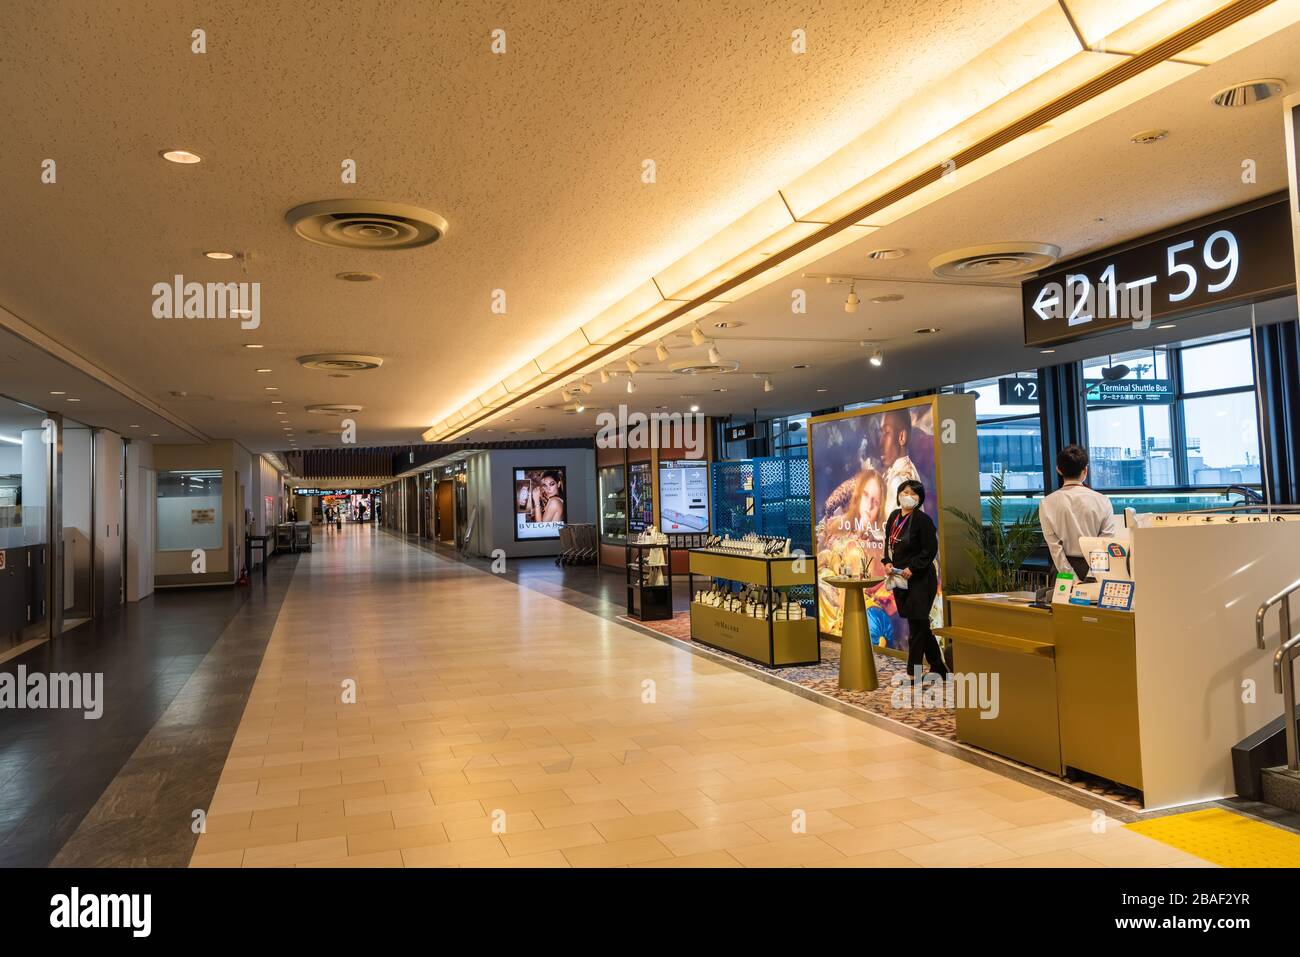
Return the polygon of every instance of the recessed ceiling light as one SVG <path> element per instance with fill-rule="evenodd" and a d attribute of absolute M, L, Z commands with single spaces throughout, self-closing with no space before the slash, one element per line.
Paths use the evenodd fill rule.
<path fill-rule="evenodd" d="M 282 410 L 278 410 L 274 413 L 277 415 L 287 415 L 287 412 Z"/>
<path fill-rule="evenodd" d="M 72 402 L 81 402 L 80 398 L 70 397 L 65 401 Z"/>
<path fill-rule="evenodd" d="M 799 363 L 792 366 L 791 368 L 795 370 L 800 370 L 809 368 L 809 365 L 804 363 Z"/>
<path fill-rule="evenodd" d="M 254 372 L 261 373 L 269 373 L 273 371 L 269 368 L 257 368 Z"/>
<path fill-rule="evenodd" d="M 278 391 L 278 387 L 265 387 L 266 392 L 267 391 Z"/>
<path fill-rule="evenodd" d="M 1053 354 L 1057 350 L 1048 348 L 1049 349 L 1044 349 L 1040 350 L 1040 354 Z"/>
<path fill-rule="evenodd" d="M 205 251 L 204 256 L 212 260 L 231 260 L 235 258 L 235 254 L 227 251 L 217 251 Z"/>
<path fill-rule="evenodd" d="M 941 330 L 936 327 L 924 327 L 914 330 L 914 333 L 918 335 L 927 335 L 939 333 Z"/>
<path fill-rule="evenodd" d="M 272 405 L 278 405 L 283 404 L 283 400 L 274 399 L 270 401 Z"/>
<path fill-rule="evenodd" d="M 1165 330 L 1172 329 L 1176 328 L 1176 323 L 1166 323 L 1157 326 L 1156 328 L 1160 330 Z"/>
<path fill-rule="evenodd" d="M 352 282 L 370 282 L 379 280 L 379 275 L 373 273 L 357 271 L 344 271 L 336 274 L 336 278 L 343 281 Z"/>
<path fill-rule="evenodd" d="M 264 347 L 262 344 L 254 343 L 246 343 L 243 348 L 250 349 L 261 349 Z"/>
<path fill-rule="evenodd" d="M 141 427 L 137 424 L 131 424 L 129 428 L 134 429 L 138 429 Z"/>
<path fill-rule="evenodd" d="M 159 437 L 159 433 L 149 433 L 149 437 Z"/>
<path fill-rule="evenodd" d="M 199 155 L 187 150 L 179 149 L 171 150 L 160 151 L 160 155 L 166 160 L 173 163 L 185 165 L 190 165 L 200 163 L 202 158 Z"/>
<path fill-rule="evenodd" d="M 66 395 L 66 391 L 52 391 L 48 394 L 58 396 Z"/>
<path fill-rule="evenodd" d="M 1246 81 L 1221 90 L 1213 98 L 1213 102 L 1220 107 L 1239 107 L 1248 106 L 1280 95 L 1286 87 L 1282 80 L 1269 78 Z"/>
<path fill-rule="evenodd" d="M 744 322 L 732 320 L 730 321 L 720 321 L 713 324 L 715 329 L 724 330 L 738 328 L 744 325 Z"/>
<path fill-rule="evenodd" d="M 820 388 L 816 390 L 819 393 L 824 393 L 828 391 L 826 388 Z"/>

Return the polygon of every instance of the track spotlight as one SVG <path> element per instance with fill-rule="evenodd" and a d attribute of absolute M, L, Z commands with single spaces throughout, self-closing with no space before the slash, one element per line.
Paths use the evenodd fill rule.
<path fill-rule="evenodd" d="M 691 332 L 691 340 L 693 345 L 698 346 L 704 345 L 707 341 L 707 337 L 703 332 L 697 321 L 692 325 Z"/>
<path fill-rule="evenodd" d="M 562 388 L 560 391 L 560 396 L 563 403 L 567 404 L 571 399 L 571 394 L 567 388 Z"/>
<path fill-rule="evenodd" d="M 603 384 L 607 384 L 610 380 L 610 373 L 606 369 L 602 368 L 599 373 L 600 382 Z"/>
<path fill-rule="evenodd" d="M 718 364 L 721 360 L 721 356 L 716 344 L 711 343 L 708 352 L 708 361 L 713 364 Z"/>
<path fill-rule="evenodd" d="M 860 299 L 856 293 L 855 286 L 851 284 L 849 293 L 844 305 L 845 312 L 850 313 L 855 313 L 858 309 L 860 303 Z"/>
<path fill-rule="evenodd" d="M 576 413 L 581 413 L 585 411 L 585 407 L 580 401 L 575 408 Z"/>
<path fill-rule="evenodd" d="M 640 364 L 630 357 L 628 357 L 626 361 L 626 366 L 629 373 L 634 374 L 641 368 Z"/>
<path fill-rule="evenodd" d="M 774 387 L 770 379 L 771 378 L 765 378 L 763 382 L 763 389 L 765 393 L 769 393 L 773 391 Z"/>
<path fill-rule="evenodd" d="M 883 355 L 883 351 L 876 349 L 872 353 L 869 359 L 870 364 L 875 367 L 878 367 L 882 366 L 884 357 Z"/>
<path fill-rule="evenodd" d="M 670 354 L 668 349 L 661 339 L 656 346 L 656 357 L 660 363 L 668 361 Z"/>
<path fill-rule="evenodd" d="M 635 381 L 629 378 L 627 384 L 626 391 L 630 394 L 636 392 L 636 385 Z"/>
<path fill-rule="evenodd" d="M 578 388 L 582 394 L 586 395 L 591 393 L 594 387 L 584 378 L 579 382 Z"/>

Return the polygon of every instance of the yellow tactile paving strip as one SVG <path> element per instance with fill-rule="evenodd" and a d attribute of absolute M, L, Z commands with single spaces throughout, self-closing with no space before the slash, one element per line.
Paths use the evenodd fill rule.
<path fill-rule="evenodd" d="M 1300 836 L 1277 827 L 1219 808 L 1213 808 L 1136 822 L 1126 826 L 1131 830 L 1223 867 L 1300 867 Z"/>

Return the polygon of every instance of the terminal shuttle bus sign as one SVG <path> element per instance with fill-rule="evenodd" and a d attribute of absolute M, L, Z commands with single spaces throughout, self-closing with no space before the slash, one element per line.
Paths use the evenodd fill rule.
<path fill-rule="evenodd" d="M 1153 322 L 1284 292 L 1294 287 L 1295 277 L 1289 213 L 1285 199 L 1278 198 L 1218 217 L 1198 221 L 1159 236 L 1090 256 L 1022 283 L 1024 338 L 1026 346 L 1057 344 L 1123 328 L 1146 328 Z"/>

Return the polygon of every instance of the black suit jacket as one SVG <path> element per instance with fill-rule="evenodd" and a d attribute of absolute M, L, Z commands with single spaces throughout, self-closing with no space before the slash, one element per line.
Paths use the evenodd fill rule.
<path fill-rule="evenodd" d="M 893 589 L 895 602 L 901 617 L 914 620 L 928 618 L 938 589 L 938 578 L 934 563 L 938 552 L 937 530 L 932 519 L 918 507 L 912 511 L 895 543 L 889 544 L 896 528 L 905 520 L 901 510 L 892 511 L 886 523 L 884 561 L 899 569 L 908 568 L 913 573 L 906 589 Z"/>

